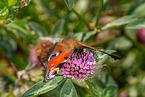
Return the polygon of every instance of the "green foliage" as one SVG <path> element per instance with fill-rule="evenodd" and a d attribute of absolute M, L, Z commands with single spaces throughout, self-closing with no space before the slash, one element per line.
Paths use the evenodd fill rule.
<path fill-rule="evenodd" d="M 4 37 L 0 36 L 0 46 L 2 50 L 6 53 L 9 59 L 12 59 L 14 55 L 14 53 L 16 49 L 16 42 L 10 37 Z"/>
<path fill-rule="evenodd" d="M 7 6 L 10 6 L 8 7 L 13 6 L 17 3 L 17 0 L 6 0 L 7 4 Z"/>
<path fill-rule="evenodd" d="M 46 30 L 44 30 L 41 26 L 34 22 L 30 22 L 29 24 L 31 29 L 33 30 L 31 31 L 34 31 L 37 38 L 39 37 L 43 37 L 48 35 Z"/>
<path fill-rule="evenodd" d="M 108 86 L 104 91 L 104 97 L 112 97 L 116 89 L 116 87 L 114 86 Z"/>
<path fill-rule="evenodd" d="M 121 26 L 127 24 L 136 20 L 136 18 L 131 16 L 126 16 L 122 17 L 110 23 L 109 23 L 103 27 L 102 26 L 102 30 L 106 30 L 112 28 Z"/>
<path fill-rule="evenodd" d="M 64 19 L 60 19 L 62 20 L 58 21 L 54 27 L 54 28 L 51 33 L 53 36 L 58 35 L 60 35 L 62 33 L 64 26 Z"/>
<path fill-rule="evenodd" d="M 35 95 L 39 95 L 43 93 L 47 92 L 55 88 L 59 85 L 64 81 L 63 77 L 55 77 L 55 78 L 48 82 L 49 83 L 41 82 L 40 82 L 33 86 L 22 95 L 22 97 L 26 97 Z"/>
<path fill-rule="evenodd" d="M 7 17 L 9 13 L 8 8 L 6 7 L 0 11 L 0 17 L 7 18 Z"/>
<path fill-rule="evenodd" d="M 8 22 L 10 20 L 14 20 L 16 18 L 16 14 L 17 14 L 20 7 L 23 6 L 27 6 L 29 4 L 30 0 L 24 0 L 24 2 L 22 6 L 21 0 L 1 0 L 0 3 L 0 19 L 3 19 L 7 21 Z"/>
<path fill-rule="evenodd" d="M 141 20 L 137 20 L 131 23 L 126 26 L 127 29 L 145 29 L 145 20 L 143 19 L 139 19 Z"/>
<path fill-rule="evenodd" d="M 79 41 L 84 42 L 90 38 L 92 36 L 96 34 L 96 32 L 95 31 L 91 31 L 89 32 L 85 32 L 87 33 L 81 32 L 77 33 L 72 36 Z"/>
<path fill-rule="evenodd" d="M 60 93 L 60 97 L 78 97 L 77 94 L 77 93 L 74 86 L 73 85 L 73 84 L 70 79 L 67 79 L 62 88 Z"/>
<path fill-rule="evenodd" d="M 137 7 L 141 7 L 139 6 L 145 3 L 145 1 L 143 0 L 137 0 L 139 1 L 133 0 L 132 4 L 128 12 L 128 14 L 135 14 L 133 12 L 137 9 L 139 8 Z"/>

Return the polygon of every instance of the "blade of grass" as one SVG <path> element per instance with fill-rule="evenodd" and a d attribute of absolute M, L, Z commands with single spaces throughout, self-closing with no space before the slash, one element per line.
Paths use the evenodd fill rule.
<path fill-rule="evenodd" d="M 14 82 L 18 79 L 8 71 L 5 67 L 0 64 L 0 68 L 8 77 L 8 78 Z"/>
<path fill-rule="evenodd" d="M 99 0 L 99 7 L 97 13 L 97 17 L 95 25 L 95 26 L 97 30 L 98 26 L 99 18 L 100 18 L 103 5 L 103 0 Z"/>

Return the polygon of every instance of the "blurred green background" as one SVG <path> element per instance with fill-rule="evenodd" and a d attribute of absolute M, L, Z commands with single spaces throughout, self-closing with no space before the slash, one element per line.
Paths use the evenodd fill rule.
<path fill-rule="evenodd" d="M 73 0 L 73 9 L 70 10 L 67 6 L 64 0 L 22 0 L 0 0 L 0 97 L 18 97 L 24 93 L 28 89 L 37 82 L 42 81 L 44 78 L 45 71 L 43 65 L 38 61 L 36 57 L 35 50 L 37 45 L 44 41 L 49 41 L 53 43 L 69 36 L 73 37 L 80 41 L 84 42 L 84 43 L 97 48 L 108 50 L 116 50 L 115 56 L 116 55 L 122 58 L 119 60 L 115 61 L 110 58 L 105 59 L 105 63 L 102 64 L 108 64 L 102 70 L 102 72 L 106 72 L 107 76 L 111 76 L 118 88 L 118 92 L 117 96 L 122 97 L 144 97 L 145 95 L 145 34 L 145 0 L 104 0 L 103 7 L 99 21 L 98 26 L 95 26 L 97 15 L 97 11 L 99 7 L 99 0 Z M 50 94 L 55 95 L 55 93 L 59 87 Z M 76 89 L 82 88 L 81 86 L 77 87 L 75 84 Z M 46 93 L 39 96 L 45 97 Z M 102 86 L 101 82 L 99 85 Z"/>

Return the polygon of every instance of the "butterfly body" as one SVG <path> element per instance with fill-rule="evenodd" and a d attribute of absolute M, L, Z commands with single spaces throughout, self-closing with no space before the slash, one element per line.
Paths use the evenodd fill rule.
<path fill-rule="evenodd" d="M 51 55 L 49 56 L 47 65 L 45 65 L 46 70 L 45 81 L 46 82 L 47 82 L 53 78 L 59 71 L 63 65 L 72 54 L 75 50 L 81 50 L 81 48 L 87 48 L 95 50 L 100 51 L 100 50 L 90 46 L 84 44 L 78 41 L 71 38 L 66 38 L 68 39 L 65 39 L 61 42 L 57 42 L 55 45 L 53 50 L 52 51 Z M 105 54 L 109 55 L 110 56 L 115 59 L 114 57 L 116 57 L 105 52 Z M 117 60 L 117 57 L 116 58 Z"/>

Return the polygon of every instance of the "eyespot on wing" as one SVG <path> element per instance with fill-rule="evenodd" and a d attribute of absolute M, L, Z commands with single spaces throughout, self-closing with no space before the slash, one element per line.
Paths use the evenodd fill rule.
<path fill-rule="evenodd" d="M 55 76 L 59 71 L 59 67 L 58 67 L 56 68 L 55 68 L 48 73 L 46 74 L 45 78 L 45 82 L 47 82 L 53 78 L 54 76 L 55 78 Z"/>

